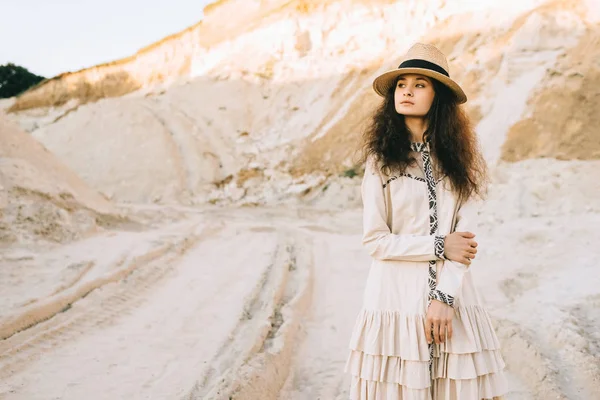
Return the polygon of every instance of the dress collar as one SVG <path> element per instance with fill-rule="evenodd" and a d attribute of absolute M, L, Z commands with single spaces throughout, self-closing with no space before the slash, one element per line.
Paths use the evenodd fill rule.
<path fill-rule="evenodd" d="M 411 142 L 410 146 L 412 151 L 418 152 L 422 152 L 429 151 L 429 143 L 427 142 Z"/>

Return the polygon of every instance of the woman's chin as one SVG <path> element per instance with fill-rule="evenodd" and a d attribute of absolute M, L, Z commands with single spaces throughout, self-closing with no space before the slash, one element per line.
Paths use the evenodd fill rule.
<path fill-rule="evenodd" d="M 405 116 L 416 117 L 424 117 L 426 114 L 426 112 L 422 112 L 415 107 L 415 105 L 411 104 L 409 105 L 399 104 L 397 105 L 396 106 L 396 110 L 398 114 L 401 114 Z"/>
<path fill-rule="evenodd" d="M 398 114 L 400 114 L 406 117 L 418 117 L 422 118 L 425 117 L 426 114 L 417 112 L 411 110 L 397 109 Z"/>

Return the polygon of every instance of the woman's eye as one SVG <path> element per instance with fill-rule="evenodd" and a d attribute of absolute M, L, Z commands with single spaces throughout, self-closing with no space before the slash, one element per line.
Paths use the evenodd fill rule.
<path fill-rule="evenodd" d="M 423 88 L 426 86 L 423 84 L 418 84 L 415 86 Z"/>

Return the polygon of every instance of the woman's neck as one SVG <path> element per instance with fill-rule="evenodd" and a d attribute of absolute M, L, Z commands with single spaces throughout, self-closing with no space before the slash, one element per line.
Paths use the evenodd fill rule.
<path fill-rule="evenodd" d="M 405 124 L 409 131 L 411 138 L 411 142 L 424 142 L 424 134 L 427 128 L 427 122 L 425 118 L 419 117 L 415 117 L 405 116 Z"/>

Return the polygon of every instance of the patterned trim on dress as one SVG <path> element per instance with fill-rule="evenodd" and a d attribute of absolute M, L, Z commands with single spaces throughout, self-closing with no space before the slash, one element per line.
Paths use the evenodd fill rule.
<path fill-rule="evenodd" d="M 431 291 L 429 295 L 430 299 L 435 300 L 437 300 L 449 305 L 453 306 L 454 302 L 454 298 L 436 289 L 432 291 Z"/>
<path fill-rule="evenodd" d="M 413 179 L 423 182 L 426 182 L 424 178 L 419 177 L 412 175 L 408 173 L 401 173 L 388 179 L 386 183 L 384 184 L 383 185 L 383 189 L 384 188 L 392 181 L 399 178 L 399 177 L 404 176 Z"/>
<path fill-rule="evenodd" d="M 411 150 L 415 151 L 416 152 L 421 152 L 425 150 L 427 150 L 427 143 L 417 142 L 412 142 L 411 145 Z"/>
<path fill-rule="evenodd" d="M 445 236 L 436 235 L 434 241 L 434 250 L 436 257 L 440 258 L 441 259 L 446 260 L 446 258 L 444 254 L 445 248 L 444 249 L 445 241 Z"/>
<path fill-rule="evenodd" d="M 429 150 L 428 143 L 413 143 L 410 144 L 412 150 L 421 154 L 427 186 L 428 197 L 429 203 L 430 235 L 436 235 L 438 228 L 437 206 L 436 187 L 436 181 L 434 177 Z M 454 306 L 454 298 L 436 289 L 437 278 L 436 267 L 436 260 L 430 260 L 428 271 L 428 285 L 430 290 L 428 298 L 428 306 L 434 300 L 438 300 L 452 307 Z M 429 363 L 430 380 L 432 373 L 432 368 L 434 356 L 434 342 L 429 344 Z M 436 256 L 438 255 L 438 248 L 439 240 L 437 235 L 435 241 L 434 239 Z"/>

